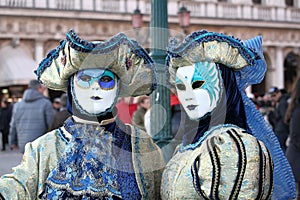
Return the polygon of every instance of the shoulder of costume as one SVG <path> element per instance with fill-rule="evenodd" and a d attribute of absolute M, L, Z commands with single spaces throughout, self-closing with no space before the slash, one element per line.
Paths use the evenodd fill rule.
<path fill-rule="evenodd" d="M 31 149 L 36 152 L 43 152 L 41 151 L 50 152 L 55 151 L 56 147 L 55 147 L 57 143 L 58 142 L 62 144 L 67 144 L 69 141 L 68 137 L 70 137 L 69 133 L 65 133 L 67 132 L 59 129 L 61 128 L 59 128 L 46 133 L 35 140 L 29 143 L 25 146 L 29 146 L 29 144 Z M 55 148 L 53 148 L 54 146 Z"/>
<path fill-rule="evenodd" d="M 195 150 L 195 149 L 200 147 L 203 142 L 203 141 L 212 136 L 218 134 L 227 132 L 229 130 L 233 130 L 233 129 L 239 132 L 247 133 L 245 130 L 245 129 L 239 127 L 233 124 L 221 124 L 223 125 L 218 125 L 213 127 L 209 130 L 205 132 L 205 133 L 196 143 L 187 145 L 188 146 L 182 146 L 182 144 L 179 148 L 179 152 L 182 152 L 188 150 Z"/>

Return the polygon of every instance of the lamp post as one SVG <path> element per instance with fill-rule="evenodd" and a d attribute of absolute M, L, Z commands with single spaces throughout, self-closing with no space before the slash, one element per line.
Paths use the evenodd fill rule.
<path fill-rule="evenodd" d="M 187 28 L 190 24 L 190 12 L 183 4 L 183 6 L 179 8 L 179 10 L 177 14 L 178 14 L 179 24 L 182 28 L 185 34 L 187 34 L 188 33 Z"/>
<path fill-rule="evenodd" d="M 168 45 L 168 38 L 169 34 L 168 27 L 168 21 L 167 0 L 151 0 L 151 12 L 150 33 L 151 41 L 150 45 L 151 55 L 155 62 L 157 71 L 158 87 L 150 96 L 151 100 L 150 122 L 151 124 L 151 134 L 156 144 L 161 147 L 165 155 L 166 160 L 168 160 L 173 152 L 170 152 L 167 147 L 172 139 L 171 122 L 170 99 L 170 91 L 167 87 L 167 79 L 166 72 L 167 68 L 165 64 L 166 52 L 166 48 Z"/>
<path fill-rule="evenodd" d="M 137 6 L 132 15 L 132 26 L 134 29 L 138 29 L 142 27 L 143 19 L 143 15 L 140 10 L 139 7 L 139 1 L 137 1 Z"/>
<path fill-rule="evenodd" d="M 168 45 L 169 30 L 168 29 L 168 12 L 167 8 L 168 0 L 151 0 L 151 18 L 149 32 L 150 30 L 150 54 L 156 64 L 158 88 L 150 95 L 151 102 L 150 119 L 151 128 L 150 128 L 151 134 L 155 143 L 162 148 L 166 162 L 173 156 L 174 147 L 171 143 L 173 137 L 172 133 L 171 118 L 170 95 L 170 91 L 168 87 L 167 72 L 167 68 L 165 64 L 166 55 L 167 55 L 166 49 Z M 133 13 L 132 18 L 132 25 L 136 32 L 137 39 L 139 42 L 139 31 L 142 26 L 142 19 L 143 15 L 139 9 L 139 0 L 137 2 L 137 7 Z M 190 12 L 183 5 L 178 12 L 179 21 L 180 25 L 183 29 L 185 34 L 188 34 L 186 29 L 189 25 L 190 17 Z"/>
<path fill-rule="evenodd" d="M 141 26 L 142 28 L 143 20 L 143 15 L 140 10 L 139 7 L 139 0 L 137 2 L 137 6 L 132 15 L 132 26 L 135 31 L 135 36 L 137 41 L 140 42 L 140 37 L 139 33 Z"/>

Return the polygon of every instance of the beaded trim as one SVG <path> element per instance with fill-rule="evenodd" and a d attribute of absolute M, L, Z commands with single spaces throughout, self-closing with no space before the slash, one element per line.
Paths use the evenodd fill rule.
<path fill-rule="evenodd" d="M 272 195 L 271 197 L 272 192 L 274 189 L 274 180 L 273 176 L 270 176 L 270 186 L 267 197 L 265 198 L 267 199 L 271 199 Z M 273 159 L 269 159 L 269 166 L 271 166 L 270 170 L 270 174 L 273 175 L 274 171 L 274 165 L 272 161 L 272 160 Z M 266 151 L 267 149 L 267 154 L 269 158 L 271 158 L 272 158 L 269 150 L 267 148 Z"/>
<path fill-rule="evenodd" d="M 199 196 L 203 198 L 205 200 L 209 200 L 209 199 L 201 188 L 200 180 L 198 176 L 200 169 L 200 159 L 201 155 L 197 156 L 191 168 L 191 172 L 193 179 L 193 184 L 195 189 Z"/>

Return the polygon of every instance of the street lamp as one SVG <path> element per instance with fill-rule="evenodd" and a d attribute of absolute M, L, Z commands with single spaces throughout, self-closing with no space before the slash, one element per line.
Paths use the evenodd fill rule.
<path fill-rule="evenodd" d="M 161 148 L 167 161 L 171 158 L 174 149 L 171 149 L 169 144 L 173 138 L 172 134 L 171 121 L 170 96 L 170 91 L 167 85 L 167 78 L 166 74 L 167 68 L 165 64 L 166 54 L 167 56 L 166 48 L 168 45 L 169 30 L 168 29 L 168 12 L 167 8 L 168 0 L 151 0 L 151 10 L 150 35 L 151 39 L 150 48 L 150 54 L 155 62 L 157 71 L 158 86 L 156 90 L 150 95 L 151 101 L 150 119 L 151 127 L 151 134 L 155 143 Z"/>
<path fill-rule="evenodd" d="M 138 29 L 142 27 L 143 19 L 143 15 L 140 10 L 139 8 L 139 4 L 137 1 L 137 7 L 134 11 L 132 17 L 132 26 L 134 29 Z"/>
<path fill-rule="evenodd" d="M 140 10 L 139 7 L 139 0 L 137 0 L 137 6 L 132 15 L 132 26 L 134 30 L 135 35 L 135 39 L 141 44 L 147 43 L 149 35 L 147 32 L 145 35 L 139 33 L 144 30 L 146 29 L 142 29 L 143 23 L 143 15 Z M 145 36 L 146 34 L 146 38 Z"/>
<path fill-rule="evenodd" d="M 178 15 L 179 22 L 180 28 L 181 26 L 183 30 L 186 35 L 188 33 L 187 28 L 190 24 L 190 12 L 183 4 L 183 6 L 179 8 Z"/>
<path fill-rule="evenodd" d="M 174 151 L 174 147 L 170 145 L 173 138 L 172 132 L 171 121 L 170 93 L 170 89 L 168 87 L 168 78 L 166 75 L 167 68 L 165 64 L 166 54 L 167 56 L 166 48 L 168 45 L 169 32 L 168 25 L 168 12 L 167 8 L 168 0 L 151 0 L 151 19 L 149 28 L 150 38 L 150 54 L 154 61 L 156 66 L 157 74 L 157 80 L 158 84 L 157 88 L 150 96 L 151 101 L 150 120 L 151 125 L 150 129 L 154 142 L 162 149 L 166 162 L 170 159 Z M 139 32 L 142 25 L 142 15 L 139 9 L 137 3 L 137 8 L 134 12 L 132 16 L 132 24 L 133 28 L 137 31 L 135 36 L 139 36 Z"/>

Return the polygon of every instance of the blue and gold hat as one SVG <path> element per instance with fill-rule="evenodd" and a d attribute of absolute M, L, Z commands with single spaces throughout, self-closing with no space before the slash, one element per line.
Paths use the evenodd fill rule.
<path fill-rule="evenodd" d="M 200 30 L 188 35 L 181 44 L 177 44 L 176 40 L 171 41 L 168 51 L 166 62 L 169 67 L 170 83 L 173 84 L 175 83 L 176 72 L 179 67 L 191 65 L 198 62 L 210 62 L 219 63 L 236 70 L 240 70 L 251 66 L 251 72 L 247 70 L 241 70 L 242 76 L 248 76 L 248 74 L 255 70 L 255 77 L 246 79 L 252 84 L 261 82 L 264 76 L 266 69 L 266 64 L 262 53 L 262 49 L 258 50 L 254 47 L 261 47 L 262 38 L 258 35 L 255 39 L 256 46 L 248 46 L 238 39 L 221 33 L 209 32 L 205 30 Z"/>
<path fill-rule="evenodd" d="M 79 70 L 92 68 L 105 69 L 112 71 L 120 80 L 119 97 L 146 95 L 150 94 L 156 87 L 156 72 L 153 60 L 150 57 L 146 51 L 136 41 L 129 39 L 125 34 L 120 33 L 103 42 L 89 42 L 79 38 L 73 30 L 70 30 L 66 35 L 66 39 L 61 41 L 59 46 L 57 48 L 50 51 L 44 60 L 40 63 L 38 68 L 35 72 L 41 82 L 47 87 L 54 90 L 59 90 L 66 91 L 67 89 L 69 78 Z"/>

